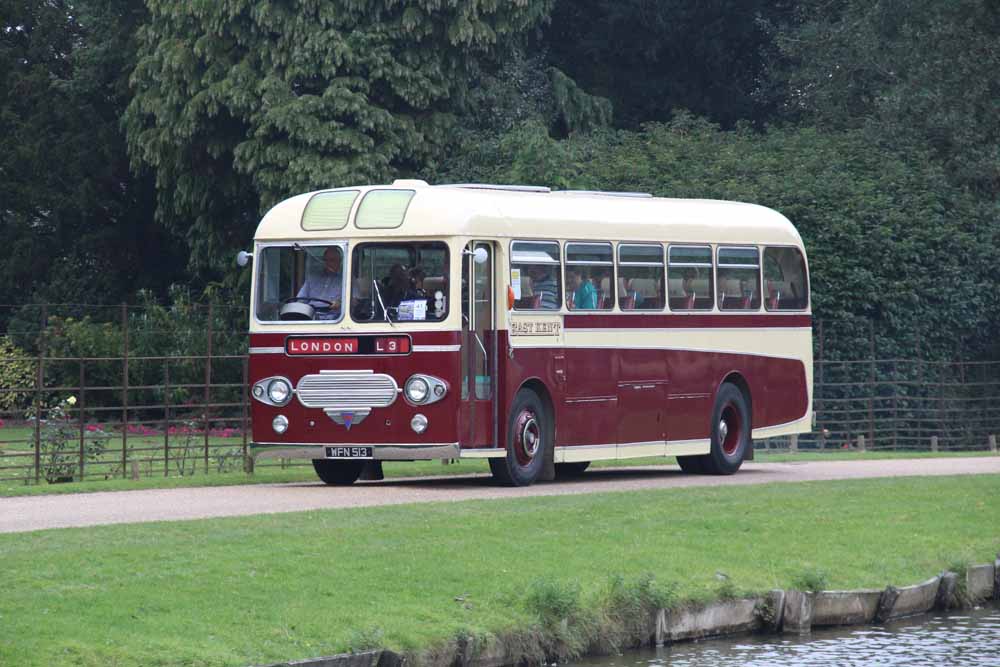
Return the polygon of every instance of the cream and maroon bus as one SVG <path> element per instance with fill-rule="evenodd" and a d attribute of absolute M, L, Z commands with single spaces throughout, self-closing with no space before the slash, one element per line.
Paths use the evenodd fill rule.
<path fill-rule="evenodd" d="M 249 364 L 254 456 L 310 459 L 324 483 L 349 484 L 381 461 L 486 458 L 496 479 L 517 486 L 583 471 L 592 460 L 673 455 L 689 473 L 732 474 L 753 454 L 753 439 L 808 432 L 812 424 L 812 354 L 810 298 L 806 256 L 800 236 L 787 218 L 765 207 L 733 202 L 658 198 L 638 193 L 554 191 L 539 186 L 430 185 L 418 180 L 398 180 L 391 185 L 347 187 L 302 194 L 277 204 L 260 221 L 253 247 L 253 269 Z"/>

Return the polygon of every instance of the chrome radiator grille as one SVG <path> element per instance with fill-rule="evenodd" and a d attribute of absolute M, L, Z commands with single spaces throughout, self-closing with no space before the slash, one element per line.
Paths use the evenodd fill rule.
<path fill-rule="evenodd" d="M 324 370 L 319 373 L 303 376 L 295 389 L 298 399 L 303 406 L 313 408 L 360 409 L 368 408 L 389 407 L 396 399 L 399 389 L 393 377 L 385 374 L 377 374 L 370 370 Z"/>

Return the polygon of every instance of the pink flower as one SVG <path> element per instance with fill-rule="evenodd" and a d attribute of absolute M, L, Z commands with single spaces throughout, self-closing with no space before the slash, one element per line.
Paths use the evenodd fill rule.
<path fill-rule="evenodd" d="M 1 418 L 0 421 L 0 428 L 3 428 L 4 426 L 5 425 L 3 420 Z"/>
<path fill-rule="evenodd" d="M 99 427 L 93 424 L 90 424 L 86 425 L 86 430 L 90 432 L 95 432 L 99 430 Z"/>

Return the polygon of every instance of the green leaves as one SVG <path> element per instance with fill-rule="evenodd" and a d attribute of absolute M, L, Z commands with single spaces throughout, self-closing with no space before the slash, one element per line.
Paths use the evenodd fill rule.
<path fill-rule="evenodd" d="M 204 269 L 220 268 L 219 258 L 251 236 L 259 215 L 277 201 L 299 192 L 360 182 L 381 182 L 419 167 L 448 144 L 452 109 L 464 91 L 472 65 L 544 18 L 551 2 L 509 3 L 486 0 L 459 3 L 430 0 L 406 3 L 384 0 L 375 3 L 307 1 L 293 6 L 263 1 L 181 4 L 156 0 L 150 3 L 151 19 L 142 33 L 139 62 L 132 80 L 135 94 L 124 120 L 134 166 L 151 166 L 157 174 L 160 219 L 192 243 L 192 265 Z"/>

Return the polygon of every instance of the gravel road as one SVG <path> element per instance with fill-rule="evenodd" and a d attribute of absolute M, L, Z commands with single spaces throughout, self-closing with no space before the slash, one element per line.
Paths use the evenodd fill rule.
<path fill-rule="evenodd" d="M 775 463 L 746 463 L 737 475 L 725 477 L 683 475 L 675 466 L 594 469 L 577 479 L 517 488 L 496 487 L 486 475 L 397 479 L 374 482 L 360 482 L 350 487 L 328 487 L 320 483 L 305 483 L 166 489 L 0 498 L 0 533 L 21 532 L 55 528 L 165 521 L 426 502 L 449 502 L 476 499 L 512 498 L 699 486 L 737 485 L 902 476 L 1000 474 L 1000 456 L 986 457 Z"/>

